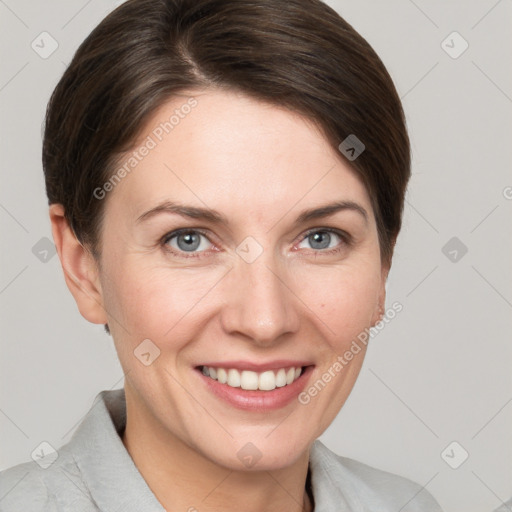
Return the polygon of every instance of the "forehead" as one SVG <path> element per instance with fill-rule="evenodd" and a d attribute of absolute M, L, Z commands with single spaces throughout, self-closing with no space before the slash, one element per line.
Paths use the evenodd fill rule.
<path fill-rule="evenodd" d="M 300 115 L 279 107 L 258 101 L 240 93 L 208 90 L 191 92 L 173 98 L 158 109 L 146 124 L 132 149 L 122 156 L 116 169 L 125 169 L 124 177 L 116 184 L 109 199 L 129 205 L 134 214 L 157 202 L 174 199 L 202 206 L 206 205 L 232 213 L 249 212 L 262 218 L 266 212 L 289 209 L 300 202 L 302 206 L 343 199 L 357 201 L 371 212 L 371 206 L 367 191 L 355 172 L 332 147 L 317 127 Z"/>

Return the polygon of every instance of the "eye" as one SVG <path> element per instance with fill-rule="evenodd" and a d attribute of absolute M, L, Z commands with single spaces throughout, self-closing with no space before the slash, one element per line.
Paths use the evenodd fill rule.
<path fill-rule="evenodd" d="M 203 252 L 208 249 L 212 244 L 203 232 L 193 229 L 183 229 L 172 232 L 166 235 L 163 240 L 163 244 L 169 249 L 174 252 L 183 253 L 190 253 Z"/>
<path fill-rule="evenodd" d="M 298 248 L 307 248 L 301 244 L 308 243 L 313 250 L 324 252 L 336 252 L 341 249 L 344 245 L 349 243 L 348 235 L 329 228 L 324 228 L 320 229 L 316 229 L 309 231 L 299 245 Z M 325 249 L 327 249 L 334 249 L 331 251 Z"/>

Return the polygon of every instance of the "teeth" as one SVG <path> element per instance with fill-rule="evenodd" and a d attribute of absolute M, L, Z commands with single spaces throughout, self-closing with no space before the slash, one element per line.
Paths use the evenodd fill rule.
<path fill-rule="evenodd" d="M 241 376 L 241 385 L 242 389 L 249 390 L 257 390 L 259 383 L 258 373 L 251 371 L 242 371 Z"/>
<path fill-rule="evenodd" d="M 286 371 L 285 369 L 281 369 L 277 372 L 275 381 L 276 383 L 276 387 L 282 387 L 286 385 L 287 383 L 286 375 Z"/>
<path fill-rule="evenodd" d="M 228 372 L 228 377 L 227 384 L 232 387 L 240 387 L 241 382 L 241 378 L 240 374 L 237 370 L 233 369 L 229 369 Z"/>
<path fill-rule="evenodd" d="M 223 383 L 227 383 L 227 372 L 223 368 L 219 368 L 218 370 L 217 368 L 217 378 L 218 382 Z"/>
<path fill-rule="evenodd" d="M 220 383 L 228 385 L 235 388 L 240 387 L 245 390 L 256 390 L 269 391 L 273 390 L 277 387 L 283 387 L 292 383 L 301 375 L 302 369 L 301 367 L 282 368 L 276 371 L 269 370 L 259 373 L 253 371 L 245 370 L 241 372 L 235 369 L 229 369 L 209 367 L 202 366 L 201 370 L 204 375 L 216 380 Z"/>
<path fill-rule="evenodd" d="M 259 383 L 258 388 L 261 390 L 271 390 L 275 389 L 276 386 L 275 381 L 275 375 L 273 371 L 265 371 L 259 375 Z"/>

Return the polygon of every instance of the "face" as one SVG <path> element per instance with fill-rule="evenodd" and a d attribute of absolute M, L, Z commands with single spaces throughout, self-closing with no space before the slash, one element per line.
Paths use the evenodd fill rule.
<path fill-rule="evenodd" d="M 368 194 L 361 182 L 316 128 L 300 116 L 232 92 L 192 91 L 190 95 L 174 98 L 153 116 L 134 148 L 139 152 L 125 176 L 106 194 L 105 215 L 101 233 L 100 279 L 102 299 L 122 367 L 126 374 L 125 390 L 131 402 L 154 428 L 217 464 L 240 470 L 244 453 L 261 457 L 257 468 L 275 469 L 292 464 L 331 423 L 351 391 L 365 356 L 364 346 L 349 360 L 343 357 L 359 334 L 375 322 L 384 298 L 385 272 L 381 265 L 376 223 Z M 130 151 L 121 161 L 121 165 L 134 155 Z"/>

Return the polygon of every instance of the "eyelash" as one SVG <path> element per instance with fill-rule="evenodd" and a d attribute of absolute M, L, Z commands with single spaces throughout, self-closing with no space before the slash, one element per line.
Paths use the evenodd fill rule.
<path fill-rule="evenodd" d="M 318 255 L 332 255 L 340 252 L 353 244 L 353 239 L 351 235 L 344 231 L 332 228 L 325 227 L 321 228 L 313 228 L 307 231 L 302 237 L 298 243 L 301 243 L 314 233 L 333 233 L 338 236 L 342 240 L 341 244 L 334 248 L 322 250 L 316 250 L 312 249 L 316 257 Z M 172 248 L 168 245 L 170 240 L 183 234 L 192 233 L 197 233 L 202 235 L 210 241 L 207 234 L 204 230 L 195 228 L 182 228 L 168 233 L 162 237 L 160 244 L 164 250 L 164 251 L 181 258 L 199 258 L 204 256 L 205 251 L 188 253 L 185 251 L 178 251 Z"/>

